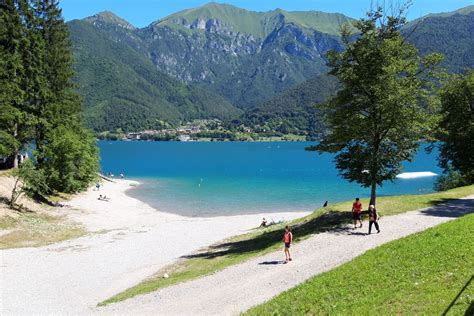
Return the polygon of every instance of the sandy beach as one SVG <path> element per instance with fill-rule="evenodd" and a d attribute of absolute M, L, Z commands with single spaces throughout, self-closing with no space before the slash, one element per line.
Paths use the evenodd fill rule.
<path fill-rule="evenodd" d="M 2 287 L 0 301 L 1 315 L 50 314 L 86 314 L 94 312 L 98 303 L 138 283 L 142 280 L 152 275 L 162 267 L 173 262 L 182 256 L 231 236 L 244 233 L 250 229 L 257 227 L 264 216 L 288 220 L 303 216 L 308 213 L 281 213 L 228 216 L 205 218 L 191 218 L 160 212 L 146 204 L 125 194 L 126 190 L 137 183 L 126 180 L 118 180 L 114 183 L 106 181 L 99 191 L 91 189 L 77 196 L 68 203 L 72 207 L 66 210 L 70 219 L 83 224 L 90 233 L 83 237 L 38 248 L 23 248 L 2 250 L 0 271 Z M 98 200 L 99 194 L 109 197 L 109 201 Z"/>

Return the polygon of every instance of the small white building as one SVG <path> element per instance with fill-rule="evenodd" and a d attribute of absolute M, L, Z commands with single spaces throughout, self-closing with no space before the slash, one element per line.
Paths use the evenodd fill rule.
<path fill-rule="evenodd" d="M 180 135 L 178 138 L 179 142 L 180 141 L 186 142 L 191 140 L 191 137 L 188 135 Z"/>

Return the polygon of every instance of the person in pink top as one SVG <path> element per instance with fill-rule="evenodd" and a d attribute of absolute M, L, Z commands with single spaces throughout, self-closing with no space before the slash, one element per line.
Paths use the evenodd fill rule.
<path fill-rule="evenodd" d="M 290 248 L 291 244 L 293 240 L 293 236 L 291 232 L 291 228 L 289 226 L 285 226 L 285 231 L 283 239 L 284 245 L 285 258 L 285 263 L 292 260 L 289 248 Z"/>

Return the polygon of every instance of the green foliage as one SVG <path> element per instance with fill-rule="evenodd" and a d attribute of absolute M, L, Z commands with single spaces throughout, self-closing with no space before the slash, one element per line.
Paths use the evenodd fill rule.
<path fill-rule="evenodd" d="M 121 128 L 126 132 L 160 128 L 159 121 L 164 120 L 175 126 L 181 121 L 215 117 L 225 120 L 237 119 L 262 132 L 287 133 L 317 137 L 327 131 L 321 119 L 324 109 L 313 109 L 312 104 L 322 102 L 336 90 L 326 77 L 326 52 L 332 49 L 338 51 L 342 50 L 341 39 L 337 34 L 341 26 L 352 20 L 339 14 L 328 14 L 314 11 L 306 12 L 289 12 L 279 9 L 264 13 L 247 11 L 229 5 L 212 3 L 198 8 L 178 12 L 139 30 L 110 12 L 103 12 L 87 19 L 69 22 L 75 52 L 78 90 L 85 100 L 84 118 L 87 124 L 97 132 Z M 447 15 L 430 16 L 409 24 L 401 29 L 403 36 L 420 49 L 421 56 L 438 50 L 447 56 L 443 65 L 452 71 L 459 71 L 472 64 L 474 42 L 471 35 L 474 13 L 469 8 Z M 235 106 L 248 112 L 242 117 L 236 118 L 240 113 Z M 170 75 L 182 82 L 173 80 Z"/>
<path fill-rule="evenodd" d="M 161 128 L 164 120 L 176 126 L 181 121 L 185 121 L 197 118 L 211 118 L 215 117 L 223 119 L 237 117 L 241 112 L 222 97 L 194 86 L 186 85 L 167 75 L 158 71 L 151 61 L 133 46 L 127 45 L 126 38 L 129 30 L 123 30 L 115 25 L 105 24 L 101 29 L 86 21 L 73 21 L 69 23 L 75 56 L 76 81 L 78 85 L 78 90 L 84 99 L 84 117 L 86 125 L 97 131 L 113 130 L 120 128 L 127 132 Z M 119 41 L 113 40 L 112 36 L 118 36 L 123 39 Z"/>
<path fill-rule="evenodd" d="M 354 181 L 365 187 L 371 187 L 371 204 L 375 204 L 376 186 L 387 180 L 393 180 L 402 168 L 401 161 L 411 160 L 418 147 L 418 143 L 431 128 L 429 99 L 430 87 L 426 79 L 431 77 L 431 68 L 442 60 L 439 55 L 434 54 L 419 58 L 415 47 L 404 40 L 399 31 L 405 21 L 401 14 L 397 17 L 383 17 L 382 8 L 368 13 L 368 19 L 362 19 L 353 25 L 361 32 L 355 41 L 351 41 L 352 34 L 346 30 L 342 34 L 346 50 L 340 53 L 333 51 L 329 53 L 329 64 L 332 69 L 330 73 L 340 80 L 342 87 L 334 97 L 327 104 L 327 116 L 329 132 L 318 145 L 310 149 L 319 151 L 336 153 L 335 162 L 341 176 L 350 181 Z"/>
<path fill-rule="evenodd" d="M 468 185 L 466 179 L 462 176 L 460 172 L 453 169 L 450 165 L 447 170 L 444 173 L 444 174 L 437 178 L 435 185 L 435 190 L 439 191 L 443 191 L 463 186 Z"/>
<path fill-rule="evenodd" d="M 18 180 L 12 195 L 12 201 L 18 197 L 21 191 L 40 194 L 57 190 L 72 192 L 85 188 L 95 175 L 98 165 L 98 153 L 93 136 L 80 126 L 80 101 L 74 90 L 72 79 L 73 74 L 72 61 L 68 29 L 62 17 L 57 1 L 43 1 L 11 0 L 0 2 L 0 61 L 1 65 L 0 74 L 0 135 L 1 142 L 0 149 L 2 155 L 14 156 L 28 144 L 35 143 L 35 161 L 26 161 L 17 172 Z"/>
<path fill-rule="evenodd" d="M 472 70 L 465 76 L 454 76 L 443 88 L 441 94 L 441 111 L 442 117 L 440 123 L 440 130 L 439 140 L 442 142 L 440 146 L 440 164 L 445 170 L 449 174 L 451 168 L 459 173 L 467 183 L 474 183 L 474 81 L 474 70 Z"/>
<path fill-rule="evenodd" d="M 94 137 L 91 132 L 77 126 L 73 131 L 70 127 L 62 126 L 53 130 L 47 134 L 48 143 L 44 148 L 46 157 L 48 157 L 43 166 L 49 185 L 57 191 L 71 193 L 86 189 L 88 185 L 95 179 L 97 170 L 99 169 L 98 152 Z"/>
<path fill-rule="evenodd" d="M 14 207 L 18 198 L 23 194 L 27 194 L 32 197 L 37 195 L 41 195 L 47 193 L 49 189 L 44 171 L 37 169 L 35 165 L 31 159 L 27 159 L 18 168 L 13 171 L 13 177 L 16 179 L 9 203 Z"/>
<path fill-rule="evenodd" d="M 474 28 L 474 12 L 471 7 L 465 8 L 464 14 L 462 10 L 442 15 L 430 15 L 422 19 L 413 21 L 404 28 L 403 33 L 407 40 L 416 45 L 421 55 L 428 54 L 434 52 L 440 52 L 445 56 L 445 60 L 440 64 L 451 72 L 458 73 L 463 72 L 466 68 L 474 68 L 474 39 L 471 32 Z"/>
<path fill-rule="evenodd" d="M 246 112 L 242 119 L 236 122 L 236 124 L 243 123 L 254 128 L 258 127 L 262 130 L 270 131 L 273 135 L 294 133 L 295 134 L 309 135 L 311 137 L 318 137 L 325 129 L 325 125 L 322 119 L 323 110 L 315 105 L 324 102 L 332 95 L 337 88 L 336 81 L 333 77 L 325 75 L 321 75 L 304 82 L 278 95 L 263 103 L 257 107 Z"/>
<path fill-rule="evenodd" d="M 474 284 L 469 284 L 474 264 L 474 243 L 468 241 L 474 239 L 474 213 L 458 219 L 405 238 L 388 243 L 370 251 L 341 266 L 313 278 L 265 303 L 250 310 L 246 315 L 425 315 L 444 315 L 450 306 L 448 315 L 471 315 L 474 290 Z"/>
<path fill-rule="evenodd" d="M 22 58 L 22 48 L 25 44 L 25 40 L 22 36 L 22 29 L 20 13 L 20 8 L 17 6 L 16 1 L 10 0 L 0 2 L 0 107 L 0 155 L 9 157 L 16 154 L 30 139 L 30 134 L 31 130 L 29 127 L 26 113 L 21 113 L 24 108 L 24 102 L 25 94 L 23 90 L 24 81 L 22 80 L 25 70 Z"/>

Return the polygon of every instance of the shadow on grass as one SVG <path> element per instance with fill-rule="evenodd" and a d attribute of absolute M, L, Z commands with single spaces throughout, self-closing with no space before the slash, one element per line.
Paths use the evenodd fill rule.
<path fill-rule="evenodd" d="M 474 275 L 471 276 L 471 277 L 463 287 L 457 295 L 443 313 L 442 316 L 447 315 L 447 314 L 459 298 L 461 295 L 467 288 L 473 280 L 474 279 Z M 474 302 L 471 302 L 470 306 L 468 308 L 465 313 L 465 315 L 469 315 L 470 316 L 474 315 Z"/>
<path fill-rule="evenodd" d="M 470 316 L 474 315 L 474 301 L 473 301 L 468 308 L 465 313 L 464 316 Z"/>
<path fill-rule="evenodd" d="M 182 257 L 187 259 L 198 258 L 212 259 L 228 255 L 237 255 L 262 251 L 276 244 L 282 243 L 284 228 L 282 228 L 262 233 L 262 234 L 252 238 L 233 242 L 224 243 L 210 247 L 206 251 Z M 351 217 L 350 212 L 328 211 L 316 217 L 305 221 L 297 225 L 292 226 L 292 231 L 296 241 L 309 235 L 332 230 L 342 224 L 349 222 Z"/>
<path fill-rule="evenodd" d="M 432 216 L 457 218 L 468 214 L 474 212 L 474 199 L 440 199 L 430 202 L 433 206 L 427 209 L 421 211 L 422 214 Z"/>

